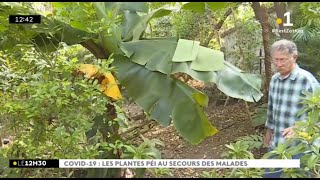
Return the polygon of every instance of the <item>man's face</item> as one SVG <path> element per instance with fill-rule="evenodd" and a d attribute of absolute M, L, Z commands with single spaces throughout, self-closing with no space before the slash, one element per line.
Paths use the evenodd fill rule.
<path fill-rule="evenodd" d="M 297 55 L 292 55 L 285 51 L 274 51 L 272 55 L 273 62 L 277 70 L 281 75 L 285 75 L 289 74 L 292 70 L 296 61 L 297 57 Z"/>

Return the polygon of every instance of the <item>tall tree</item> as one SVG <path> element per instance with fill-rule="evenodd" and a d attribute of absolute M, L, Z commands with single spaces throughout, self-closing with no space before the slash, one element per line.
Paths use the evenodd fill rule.
<path fill-rule="evenodd" d="M 271 59 L 270 44 L 270 32 L 269 34 L 270 25 L 268 21 L 268 10 L 266 7 L 262 6 L 261 6 L 259 2 L 252 2 L 252 7 L 254 11 L 256 17 L 260 23 L 262 28 L 262 33 L 264 50 L 265 54 L 264 62 L 265 66 L 265 73 L 264 90 L 265 98 L 268 97 L 269 85 L 272 75 L 271 63 Z"/>

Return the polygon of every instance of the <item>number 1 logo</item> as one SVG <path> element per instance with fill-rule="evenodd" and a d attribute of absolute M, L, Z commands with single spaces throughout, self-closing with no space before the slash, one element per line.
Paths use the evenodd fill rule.
<path fill-rule="evenodd" d="M 286 12 L 284 15 L 286 18 L 286 22 L 282 25 L 285 26 L 293 26 L 293 23 L 290 22 L 290 12 Z"/>

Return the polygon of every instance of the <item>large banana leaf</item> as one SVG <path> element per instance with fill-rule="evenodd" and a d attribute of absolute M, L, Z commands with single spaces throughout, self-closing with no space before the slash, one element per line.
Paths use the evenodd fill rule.
<path fill-rule="evenodd" d="M 200 81 L 208 83 L 212 82 L 216 82 L 216 72 L 212 71 L 203 72 L 201 71 L 196 71 L 190 68 L 191 64 L 191 62 L 186 62 L 188 63 L 173 63 L 172 70 L 172 74 L 181 72 L 190 75 L 192 78 L 197 80 Z"/>
<path fill-rule="evenodd" d="M 175 50 L 174 57 L 173 55 L 172 61 L 175 62 L 181 62 L 192 61 L 196 60 L 199 51 L 200 45 L 199 47 L 200 42 L 196 41 L 190 41 L 182 39 L 180 39 Z"/>
<path fill-rule="evenodd" d="M 138 64 L 142 65 L 146 65 L 147 68 L 151 70 L 157 70 L 160 72 L 167 74 L 172 73 L 170 70 L 173 63 L 178 64 L 185 64 L 191 62 L 190 66 L 180 66 L 187 68 L 182 71 L 186 72 L 190 69 L 199 72 L 203 71 L 208 72 L 220 70 L 224 68 L 223 62 L 224 60 L 222 52 L 203 47 L 198 44 L 197 41 L 186 40 L 180 39 L 178 43 L 176 41 L 164 40 L 143 40 L 121 43 L 120 47 L 127 57 L 130 57 L 130 60 Z M 160 67 L 156 62 L 161 63 Z"/>
<path fill-rule="evenodd" d="M 112 24 L 111 30 L 111 34 L 107 35 L 106 33 L 102 32 L 99 34 L 99 44 L 101 44 L 104 49 L 111 53 L 121 53 L 118 47 L 121 41 L 121 28 L 116 24 Z M 93 5 L 96 11 L 97 17 L 101 19 L 109 20 L 111 21 L 108 16 L 108 12 L 113 12 L 115 18 L 116 17 L 120 11 L 121 3 L 101 2 L 94 2 Z"/>
<path fill-rule="evenodd" d="M 113 16 L 121 15 L 123 18 L 121 23 L 121 27 L 113 30 L 113 33 L 117 35 L 121 34 L 122 41 L 138 40 L 141 36 L 145 30 L 147 26 L 147 24 L 152 18 L 156 18 L 164 16 L 170 14 L 172 11 L 172 9 L 164 8 L 160 8 L 149 13 L 148 12 L 148 4 L 145 2 L 134 3 L 130 2 L 115 2 L 111 3 L 103 2 L 94 2 L 94 6 L 96 10 L 99 17 L 102 18 L 107 18 L 108 11 L 113 13 Z M 104 44 L 112 47 L 104 47 L 117 54 L 117 49 L 115 48 L 120 42 L 119 38 L 115 39 L 113 34 L 112 36 L 104 36 Z M 144 12 L 148 14 L 141 15 L 137 12 Z"/>
<path fill-rule="evenodd" d="M 124 31 L 123 34 L 123 41 L 137 40 L 140 39 L 140 38 L 142 34 L 146 29 L 147 25 L 148 22 L 153 18 L 161 17 L 170 14 L 172 11 L 169 9 L 162 8 L 155 10 L 145 15 L 141 15 L 141 16 L 134 12 L 126 13 L 124 13 L 125 19 L 126 20 L 121 22 L 123 22 L 122 27 Z"/>
<path fill-rule="evenodd" d="M 263 95 L 260 90 L 261 82 L 261 77 L 258 75 L 245 73 L 241 70 L 230 63 L 223 61 L 223 56 L 222 52 L 217 51 L 206 48 L 204 51 L 201 51 L 204 47 L 199 46 L 199 44 L 188 40 L 182 40 L 181 44 L 171 40 L 163 40 L 159 39 L 155 40 L 144 40 L 121 43 L 120 47 L 127 57 L 130 57 L 131 61 L 144 66 L 151 71 L 157 71 L 166 74 L 172 74 L 180 72 L 188 74 L 193 78 L 200 81 L 208 83 L 216 83 L 218 89 L 227 95 L 236 98 L 242 99 L 251 102 L 255 102 L 261 99 L 262 95 Z M 195 66 L 191 66 L 198 61 L 201 62 Z M 187 52 L 183 53 L 183 49 L 187 49 Z M 194 58 L 189 58 L 194 54 Z M 171 62 L 175 60 L 177 62 Z"/>
<path fill-rule="evenodd" d="M 128 95 L 149 114 L 151 118 L 156 120 L 161 124 L 165 126 L 169 125 L 172 119 L 175 128 L 180 132 L 182 136 L 192 144 L 196 144 L 200 142 L 205 138 L 214 134 L 217 133 L 217 129 L 210 124 L 202 108 L 206 107 L 208 102 L 208 97 L 204 94 L 178 80 L 174 79 L 169 76 L 159 72 L 154 72 L 149 70 L 143 66 L 130 61 L 128 58 L 121 56 L 115 56 L 115 60 L 113 64 L 118 70 L 117 77 L 128 91 Z"/>
<path fill-rule="evenodd" d="M 256 102 L 261 99 L 263 95 L 260 90 L 261 82 L 261 77 L 257 74 L 250 74 L 242 72 L 242 71 L 228 62 L 224 62 L 226 66 L 227 67 L 223 70 L 219 71 L 216 73 L 216 82 L 215 82 L 219 90 L 231 97 L 236 98 L 242 99 L 246 101 L 252 102 Z"/>
<path fill-rule="evenodd" d="M 125 11 L 123 15 L 123 19 L 121 23 L 122 34 L 122 38 L 125 42 L 126 41 L 131 38 L 132 38 L 132 35 L 133 29 L 141 20 L 142 19 L 141 16 L 139 16 L 137 12 Z"/>

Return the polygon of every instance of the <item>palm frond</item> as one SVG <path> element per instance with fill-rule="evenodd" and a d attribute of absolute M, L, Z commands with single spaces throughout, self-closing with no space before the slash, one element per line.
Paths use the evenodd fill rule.
<path fill-rule="evenodd" d="M 308 41 L 312 39 L 315 39 L 319 37 L 320 29 L 320 28 L 312 25 L 306 25 L 308 26 L 304 26 L 297 29 L 297 32 L 296 30 L 293 36 L 293 39 L 296 41 Z"/>

